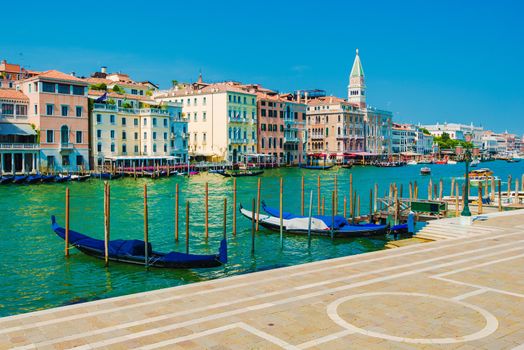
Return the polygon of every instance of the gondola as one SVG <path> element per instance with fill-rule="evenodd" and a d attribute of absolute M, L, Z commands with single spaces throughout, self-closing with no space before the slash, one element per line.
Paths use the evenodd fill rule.
<path fill-rule="evenodd" d="M 227 242 L 225 238 L 220 242 L 219 253 L 211 255 L 204 255 L 188 254 L 176 252 L 163 253 L 154 251 L 150 242 L 148 244 L 147 251 L 148 261 L 147 265 L 151 267 L 184 269 L 191 268 L 206 268 L 217 267 L 227 263 Z M 109 241 L 108 248 L 108 256 L 109 260 L 119 262 L 138 265 L 145 265 L 145 242 L 140 240 L 123 240 L 119 239 Z M 85 254 L 100 259 L 104 259 L 105 251 L 104 240 L 95 239 L 72 230 L 69 230 L 69 243 Z M 52 229 L 58 236 L 65 240 L 65 229 L 59 226 L 56 222 L 54 214 L 51 218 Z"/>
<path fill-rule="evenodd" d="M 38 174 L 34 174 L 36 175 L 31 175 L 26 178 L 25 182 L 29 184 L 33 184 L 41 182 L 42 179 L 42 175 Z"/>
<path fill-rule="evenodd" d="M 106 180 L 112 180 L 121 178 L 124 175 L 121 173 L 114 173 L 116 174 L 110 173 L 94 173 L 90 175 L 92 176 L 90 177 Z"/>
<path fill-rule="evenodd" d="M 28 176 L 26 175 L 15 175 L 12 182 L 16 184 L 22 183 L 26 180 Z"/>
<path fill-rule="evenodd" d="M 71 175 L 71 180 L 74 181 L 82 182 L 85 181 L 91 177 L 90 175 Z"/>
<path fill-rule="evenodd" d="M 218 173 L 221 175 L 225 177 L 238 177 L 257 176 L 262 174 L 265 172 L 262 170 L 248 170 L 246 171 L 240 171 L 224 172 Z"/>
<path fill-rule="evenodd" d="M 311 235 L 327 236 L 331 236 L 331 230 L 333 227 L 333 236 L 340 238 L 374 236 L 387 234 L 388 229 L 388 225 L 379 225 L 370 223 L 366 224 L 351 224 L 343 216 L 334 216 L 334 221 L 332 216 L 322 216 L 318 215 L 311 218 Z M 287 212 L 283 212 L 283 230 L 285 233 L 308 235 L 309 217 L 296 215 Z M 263 201 L 262 208 L 267 214 L 260 214 L 258 222 L 261 226 L 274 231 L 280 231 L 280 213 L 278 209 L 270 208 Z M 246 210 L 240 205 L 240 213 L 250 220 L 252 220 L 252 211 Z M 255 221 L 257 219 L 255 213 Z"/>
<path fill-rule="evenodd" d="M 14 176 L 10 175 L 11 176 L 1 176 L 0 179 L 0 184 L 6 184 L 10 183 L 14 180 Z"/>
<path fill-rule="evenodd" d="M 41 179 L 42 182 L 44 183 L 53 182 L 55 180 L 56 176 L 54 175 L 43 175 Z"/>
<path fill-rule="evenodd" d="M 420 169 L 421 176 L 422 175 L 430 175 L 431 173 L 431 168 L 428 167 L 424 167 Z"/>
<path fill-rule="evenodd" d="M 61 175 L 56 176 L 54 180 L 55 182 L 60 183 L 66 182 L 71 180 L 71 175 L 63 175 L 59 174 Z"/>
<path fill-rule="evenodd" d="M 327 170 L 331 169 L 334 165 L 313 165 L 303 164 L 299 164 L 299 167 L 304 169 L 317 170 Z"/>
<path fill-rule="evenodd" d="M 353 164 L 351 163 L 345 163 L 347 164 L 343 164 L 342 163 L 341 168 L 347 169 L 351 169 L 353 166 Z"/>

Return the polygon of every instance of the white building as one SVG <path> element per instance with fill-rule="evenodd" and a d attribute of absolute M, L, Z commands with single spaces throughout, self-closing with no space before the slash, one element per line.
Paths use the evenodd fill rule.
<path fill-rule="evenodd" d="M 423 125 L 424 129 L 425 128 L 434 136 L 440 137 L 443 133 L 447 133 L 451 139 L 463 141 L 472 142 L 475 147 L 482 147 L 482 138 L 484 130 L 483 127 L 475 126 L 472 123 L 469 125 L 453 123 L 448 123 L 440 124 L 439 123 L 432 125 Z"/>
<path fill-rule="evenodd" d="M 395 124 L 394 122 L 392 129 L 392 153 L 397 154 L 416 154 L 421 155 L 430 154 L 432 151 L 434 135 L 427 135 L 417 126 L 410 124 Z"/>

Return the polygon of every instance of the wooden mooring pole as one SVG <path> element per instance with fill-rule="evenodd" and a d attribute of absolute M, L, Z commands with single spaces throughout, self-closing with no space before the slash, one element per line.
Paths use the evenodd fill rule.
<path fill-rule="evenodd" d="M 110 212 L 109 195 L 109 185 L 107 181 L 105 181 L 104 184 L 104 240 L 104 258 L 105 266 L 108 266 L 109 262 L 108 254 L 109 250 L 110 230 L 110 215 L 109 210 Z"/>
<path fill-rule="evenodd" d="M 208 182 L 206 182 L 205 185 L 205 238 L 206 242 L 207 242 L 209 234 L 208 232 L 209 224 L 209 204 L 208 206 L 209 201 L 209 197 Z"/>
<path fill-rule="evenodd" d="M 330 235 L 332 240 L 334 239 L 334 229 L 335 213 L 336 212 L 335 205 L 335 191 L 332 191 L 332 218 Z"/>
<path fill-rule="evenodd" d="M 178 242 L 179 240 L 179 184 L 177 183 L 175 187 L 175 242 Z"/>
<path fill-rule="evenodd" d="M 378 209 L 377 207 L 378 201 L 378 185 L 376 182 L 374 185 L 374 197 L 373 210 L 375 213 Z"/>
<path fill-rule="evenodd" d="M 189 241 L 190 237 L 189 226 L 189 219 L 190 205 L 188 200 L 186 200 L 186 210 L 185 214 L 186 214 L 185 220 L 186 228 L 186 254 L 189 254 Z"/>
<path fill-rule="evenodd" d="M 318 175 L 317 182 L 317 214 L 320 215 L 321 213 L 321 198 L 320 181 L 320 175 Z"/>
<path fill-rule="evenodd" d="M 478 191 L 477 206 L 477 210 L 478 214 L 482 214 L 483 209 L 482 205 L 483 205 L 482 201 L 483 195 L 483 186 L 482 182 L 479 182 L 478 187 Z"/>
<path fill-rule="evenodd" d="M 458 217 L 459 215 L 459 186 L 457 182 L 455 185 L 456 189 L 455 194 L 455 216 Z"/>
<path fill-rule="evenodd" d="M 501 181 L 499 178 L 498 183 L 498 210 L 499 212 L 502 211 L 502 202 L 501 185 Z"/>
<path fill-rule="evenodd" d="M 69 258 L 69 238 L 70 218 L 70 191 L 69 187 L 66 188 L 65 197 L 65 256 Z"/>
<path fill-rule="evenodd" d="M 304 176 L 302 176 L 301 179 L 301 215 L 304 216 L 304 193 L 305 189 Z"/>
<path fill-rule="evenodd" d="M 144 184 L 143 194 L 144 198 L 144 237 L 145 251 L 144 255 L 145 259 L 145 266 L 147 269 L 149 260 L 148 253 L 148 211 L 147 190 L 147 186 L 148 185 Z"/>
<path fill-rule="evenodd" d="M 344 195 L 343 202 L 343 212 L 344 218 L 347 218 L 347 199 L 346 195 Z"/>
<path fill-rule="evenodd" d="M 280 230 L 280 238 L 281 248 L 283 248 L 283 179 L 284 178 L 280 177 L 280 196 L 279 200 L 280 208 L 279 218 Z"/>
<path fill-rule="evenodd" d="M 256 231 L 255 224 L 255 220 L 256 222 L 255 215 L 255 208 L 256 210 L 255 204 L 255 200 L 253 197 L 252 202 L 252 218 L 251 237 L 251 254 L 254 255 L 255 251 L 255 229 Z"/>
<path fill-rule="evenodd" d="M 308 222 L 308 249 L 312 248 L 311 247 L 311 230 L 312 212 L 313 196 L 313 192 L 311 189 L 310 194 L 310 196 Z"/>
<path fill-rule="evenodd" d="M 337 215 L 338 209 L 338 186 L 337 175 L 334 175 L 334 211 L 335 215 Z"/>
<path fill-rule="evenodd" d="M 233 209 L 232 218 L 233 222 L 232 225 L 233 229 L 232 232 L 235 237 L 236 235 L 236 195 L 237 189 L 236 182 L 236 178 L 233 178 Z"/>
<path fill-rule="evenodd" d="M 259 229 L 260 209 L 261 203 L 261 179 L 259 176 L 257 183 L 257 198 L 256 217 L 256 230 L 258 233 Z"/>
<path fill-rule="evenodd" d="M 223 203 L 223 238 L 226 239 L 227 233 L 226 234 L 227 226 L 227 199 L 225 196 Z"/>
<path fill-rule="evenodd" d="M 444 180 L 440 179 L 439 184 L 439 201 L 442 201 L 443 197 L 443 181 Z"/>
<path fill-rule="evenodd" d="M 373 212 L 373 189 L 370 188 L 369 197 L 369 221 L 370 223 L 374 220 L 372 220 Z"/>
<path fill-rule="evenodd" d="M 354 209 L 353 196 L 353 177 L 351 173 L 350 172 L 349 185 L 349 193 L 350 197 L 349 198 L 350 214 L 353 218 Z"/>

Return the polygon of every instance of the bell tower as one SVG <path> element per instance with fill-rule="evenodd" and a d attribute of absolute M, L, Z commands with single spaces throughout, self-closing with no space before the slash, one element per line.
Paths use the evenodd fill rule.
<path fill-rule="evenodd" d="M 348 94 L 348 101 L 353 104 L 357 105 L 361 108 L 365 108 L 366 106 L 365 86 L 364 73 L 361 62 L 359 56 L 359 52 L 357 47 L 356 51 L 356 55 L 351 72 L 349 77 Z"/>

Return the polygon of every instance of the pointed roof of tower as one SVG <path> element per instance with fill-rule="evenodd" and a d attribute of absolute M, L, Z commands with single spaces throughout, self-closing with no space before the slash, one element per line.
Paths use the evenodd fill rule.
<path fill-rule="evenodd" d="M 359 57 L 358 48 L 356 50 L 356 55 L 351 72 L 350 76 L 353 77 L 364 77 L 364 73 L 362 65 Z"/>

